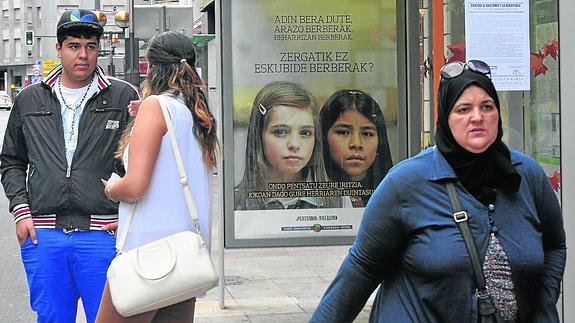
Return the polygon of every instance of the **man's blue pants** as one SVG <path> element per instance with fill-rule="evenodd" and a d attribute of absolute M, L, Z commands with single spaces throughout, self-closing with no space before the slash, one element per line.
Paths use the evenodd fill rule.
<path fill-rule="evenodd" d="M 38 314 L 38 322 L 63 323 L 75 323 L 78 299 L 81 298 L 88 323 L 94 322 L 96 317 L 106 279 L 107 268 L 115 255 L 115 237 L 106 231 L 79 231 L 65 232 L 60 229 L 36 229 L 38 244 L 34 246 L 29 236 L 21 248 L 21 254 L 27 277 L 30 294 L 30 300 L 31 308 Z"/>

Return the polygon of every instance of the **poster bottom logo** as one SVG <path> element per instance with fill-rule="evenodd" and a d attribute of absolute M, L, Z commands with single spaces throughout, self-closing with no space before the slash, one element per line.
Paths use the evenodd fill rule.
<path fill-rule="evenodd" d="M 353 229 L 353 225 L 329 225 L 313 224 L 315 225 L 303 226 L 289 226 L 281 227 L 281 231 L 287 232 L 294 231 L 312 231 L 317 232 L 333 230 L 351 230 Z"/>

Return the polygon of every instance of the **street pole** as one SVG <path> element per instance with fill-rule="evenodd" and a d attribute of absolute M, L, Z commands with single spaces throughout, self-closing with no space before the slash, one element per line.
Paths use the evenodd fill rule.
<path fill-rule="evenodd" d="M 167 29 L 166 30 L 167 22 L 167 11 L 166 6 L 162 6 L 160 9 L 159 22 L 159 33 L 165 32 Z"/>
<path fill-rule="evenodd" d="M 126 75 L 125 77 L 127 81 L 137 87 L 139 86 L 139 50 L 138 45 L 139 41 L 135 38 L 134 29 L 135 24 L 134 9 L 134 0 L 128 0 L 129 16 L 129 33 L 126 46 L 126 62 L 127 64 Z"/>
<path fill-rule="evenodd" d="M 109 57 L 108 74 L 111 76 L 115 77 L 115 68 L 113 59 L 115 52 L 115 45 L 111 42 L 113 41 L 112 36 L 110 33 L 110 53 Z"/>

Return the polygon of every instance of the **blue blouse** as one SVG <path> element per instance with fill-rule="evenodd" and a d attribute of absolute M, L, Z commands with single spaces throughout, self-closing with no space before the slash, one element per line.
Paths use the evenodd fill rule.
<path fill-rule="evenodd" d="M 394 166 L 375 191 L 365 210 L 356 240 L 312 317 L 311 322 L 351 322 L 363 307 L 372 292 L 381 284 L 372 308 L 370 322 L 478 322 L 474 278 L 470 260 L 463 238 L 452 217 L 452 210 L 443 180 L 456 178 L 455 173 L 438 150 L 430 148 Z M 511 151 L 512 163 L 522 178 L 518 192 L 498 191 L 492 218 L 499 233 L 498 237 L 509 259 L 518 305 L 517 322 L 559 322 L 556 304 L 566 259 L 565 233 L 559 203 L 542 168 L 531 158 L 516 151 Z M 456 187 L 462 207 L 469 213 L 469 225 L 483 260 L 488 245 L 490 229 L 488 209 L 457 183 Z"/>

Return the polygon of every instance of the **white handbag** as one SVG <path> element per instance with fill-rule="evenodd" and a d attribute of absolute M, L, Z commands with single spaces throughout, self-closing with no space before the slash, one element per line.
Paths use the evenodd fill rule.
<path fill-rule="evenodd" d="M 218 281 L 218 276 L 211 259 L 210 253 L 201 236 L 196 206 L 191 193 L 170 117 L 166 108 L 158 98 L 162 109 L 173 149 L 189 213 L 191 217 L 197 232 L 187 231 L 174 234 L 128 251 L 123 250 L 136 205 L 132 209 L 127 219 L 125 229 L 121 234 L 118 244 L 118 254 L 113 260 L 107 272 L 107 278 L 113 305 L 121 316 L 127 317 L 168 306 L 203 294 L 217 285 Z"/>

